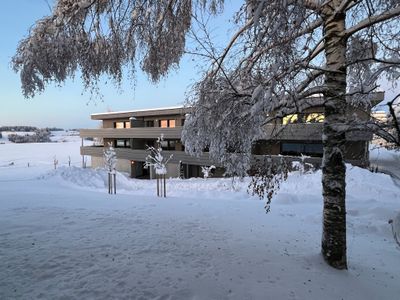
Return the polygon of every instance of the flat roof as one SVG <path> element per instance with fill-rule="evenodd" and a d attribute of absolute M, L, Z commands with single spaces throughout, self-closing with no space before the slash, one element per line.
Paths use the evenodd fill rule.
<path fill-rule="evenodd" d="M 117 119 L 122 118 L 139 117 L 152 116 L 175 115 L 183 115 L 191 111 L 191 107 L 177 106 L 173 107 L 156 108 L 146 109 L 142 109 L 126 111 L 111 112 L 99 113 L 91 114 L 91 119 L 96 120 Z"/>
<path fill-rule="evenodd" d="M 161 116 L 174 115 L 184 115 L 190 112 L 192 108 L 183 106 L 175 106 L 171 107 L 155 108 L 145 109 L 141 109 L 125 111 L 109 112 L 91 114 L 91 119 L 94 120 L 121 119 L 128 119 L 131 117 Z M 384 92 L 380 91 L 372 92 L 373 98 L 371 101 L 372 106 L 374 106 L 381 102 L 384 98 Z M 323 99 L 322 95 L 318 94 L 308 98 L 313 98 L 313 101 L 315 101 L 315 106 L 322 105 L 323 103 Z M 318 101 L 314 99 L 321 99 Z"/>

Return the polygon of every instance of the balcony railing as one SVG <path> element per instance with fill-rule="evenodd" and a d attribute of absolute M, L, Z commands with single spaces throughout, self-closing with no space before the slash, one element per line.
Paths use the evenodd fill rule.
<path fill-rule="evenodd" d="M 170 161 L 172 163 L 178 163 L 181 161 L 186 164 L 200 165 L 200 166 L 213 164 L 217 166 L 219 165 L 214 163 L 210 161 L 208 153 L 204 153 L 199 157 L 193 157 L 183 151 L 168 151 L 166 150 L 162 152 L 164 157 L 167 158 L 172 154 L 173 155 Z M 149 152 L 145 150 L 141 150 L 126 148 L 115 148 L 116 154 L 119 159 L 122 159 L 138 161 L 144 161 L 149 154 Z M 81 155 L 95 156 L 99 157 L 103 156 L 103 152 L 104 148 L 102 147 L 89 146 L 85 146 L 80 148 Z"/>
<path fill-rule="evenodd" d="M 125 128 L 117 129 L 113 128 L 93 129 L 80 129 L 80 135 L 82 138 L 89 137 L 124 139 L 132 138 L 143 139 L 157 139 L 162 133 L 165 139 L 181 139 L 182 127 L 171 128 L 151 127 L 143 127 L 141 128 Z M 289 140 L 318 141 L 322 141 L 322 135 L 323 123 L 312 123 L 310 124 L 298 124 L 278 125 L 266 124 L 264 134 L 258 138 L 260 139 Z M 346 134 L 347 141 L 367 141 L 372 139 L 372 134 L 365 132 L 350 132 Z"/>
<path fill-rule="evenodd" d="M 80 137 L 84 138 L 87 137 L 112 138 L 144 138 L 153 139 L 157 139 L 162 133 L 165 139 L 180 139 L 181 137 L 182 127 L 171 128 L 151 127 L 143 127 L 139 128 L 123 128 L 117 129 L 113 128 L 91 129 L 80 129 Z"/>
<path fill-rule="evenodd" d="M 221 168 L 221 164 L 217 163 L 211 161 L 208 153 L 204 153 L 199 157 L 193 157 L 183 151 L 163 151 L 163 155 L 168 158 L 171 154 L 173 155 L 170 161 L 172 163 L 177 163 L 181 162 L 185 164 L 204 166 L 214 165 Z M 126 148 L 117 148 L 115 149 L 118 159 L 124 159 L 129 160 L 140 161 L 144 162 L 149 152 L 145 150 L 137 150 Z M 92 156 L 102 157 L 104 148 L 102 147 L 89 146 L 85 146 L 80 148 L 81 155 L 85 155 Z M 319 157 L 310 157 L 305 159 L 305 162 L 310 163 L 315 167 L 319 168 L 323 159 Z M 368 163 L 368 161 L 360 160 L 356 160 L 346 159 L 346 162 L 350 163 L 354 165 L 365 167 Z M 285 156 L 285 159 L 290 166 L 292 161 L 299 161 L 301 157 L 293 156 Z M 262 159 L 266 156 L 260 155 L 253 155 L 253 164 L 256 159 Z M 279 160 L 280 156 L 274 155 L 271 157 L 275 160 Z"/>
<path fill-rule="evenodd" d="M 287 140 L 318 141 L 322 141 L 323 123 L 303 123 L 299 124 L 277 125 L 269 124 L 265 125 L 264 135 L 261 136 L 260 139 Z M 367 132 L 349 132 L 345 134 L 348 141 L 368 141 L 372 139 L 372 134 Z"/>

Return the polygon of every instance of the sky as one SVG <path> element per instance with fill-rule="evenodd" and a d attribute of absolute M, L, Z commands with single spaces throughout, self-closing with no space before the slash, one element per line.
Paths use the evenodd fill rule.
<path fill-rule="evenodd" d="M 67 129 L 76 128 L 94 128 L 98 126 L 97 121 L 90 120 L 90 114 L 99 112 L 141 109 L 182 105 L 185 99 L 185 93 L 191 85 L 201 77 L 197 68 L 196 58 L 186 56 L 182 58 L 179 70 L 172 70 L 169 76 L 156 84 L 151 84 L 146 75 L 137 70 L 137 77 L 134 86 L 129 80 L 125 80 L 120 91 L 111 84 L 101 86 L 102 99 L 91 97 L 90 92 L 85 92 L 79 76 L 73 80 L 69 80 L 62 86 L 48 85 L 45 91 L 31 99 L 27 99 L 22 95 L 19 75 L 11 69 L 10 62 L 15 53 L 19 41 L 28 35 L 29 29 L 38 19 L 50 14 L 49 4 L 54 2 L 51 0 L 14 0 L 3 2 L 0 12 L 0 35 L 1 39 L 0 48 L 0 126 L 26 125 L 42 127 L 59 127 Z M 225 32 L 229 29 L 226 21 L 231 18 L 233 12 L 241 1 L 226 1 L 226 9 L 224 13 L 214 24 L 220 32 Z"/>
<path fill-rule="evenodd" d="M 168 77 L 162 80 L 157 84 L 152 84 L 145 75 L 138 68 L 135 85 L 125 79 L 121 91 L 111 84 L 101 86 L 102 99 L 91 97 L 90 93 L 85 92 L 79 76 L 73 80 L 69 80 L 61 87 L 48 85 L 45 91 L 31 99 L 24 98 L 21 91 L 19 75 L 13 72 L 10 65 L 11 59 L 15 53 L 19 41 L 28 35 L 29 29 L 37 20 L 51 13 L 49 5 L 55 0 L 13 0 L 11 1 L 3 1 L 0 13 L 0 35 L 1 39 L 0 48 L 0 126 L 11 125 L 26 125 L 42 127 L 83 128 L 96 128 L 99 124 L 89 118 L 92 113 L 174 106 L 183 105 L 188 88 L 201 77 L 199 70 L 196 66 L 199 62 L 194 57 L 184 56 L 181 61 L 179 69 L 171 71 Z M 242 2 L 237 0 L 225 0 L 225 13 L 212 22 L 213 36 L 221 45 L 226 41 L 232 32 L 229 21 Z M 396 93 L 400 93 L 400 87 L 394 91 L 390 90 L 388 83 L 383 83 L 382 89 L 386 91 L 386 99 L 393 97 Z"/>

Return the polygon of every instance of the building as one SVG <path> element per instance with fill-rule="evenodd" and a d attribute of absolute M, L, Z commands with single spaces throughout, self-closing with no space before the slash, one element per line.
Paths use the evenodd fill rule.
<path fill-rule="evenodd" d="M 179 107 L 154 109 L 104 113 L 90 115 L 92 119 L 102 121 L 102 128 L 98 129 L 83 129 L 79 131 L 82 138 L 93 138 L 102 139 L 101 145 L 86 146 L 81 148 L 81 154 L 85 156 L 91 156 L 91 167 L 101 167 L 104 165 L 103 158 L 103 146 L 111 143 L 115 148 L 118 159 L 117 170 L 130 173 L 131 177 L 142 178 L 148 178 L 152 176 L 151 171 L 144 168 L 145 159 L 148 154 L 147 146 L 154 146 L 157 139 L 162 134 L 164 138 L 162 144 L 163 152 L 166 157 L 173 153 L 173 156 L 168 165 L 167 175 L 173 177 L 201 177 L 201 166 L 211 165 L 207 152 L 199 158 L 192 157 L 185 153 L 180 138 L 186 114 L 190 112 L 190 108 Z"/>
<path fill-rule="evenodd" d="M 98 129 L 80 129 L 80 137 L 85 138 L 94 138 L 103 140 L 99 145 L 81 147 L 81 155 L 86 156 L 91 156 L 91 167 L 103 167 L 103 146 L 111 143 L 115 148 L 118 159 L 117 170 L 127 172 L 133 177 L 140 178 L 148 178 L 153 177 L 150 170 L 143 168 L 147 154 L 147 146 L 154 146 L 158 137 L 162 134 L 164 138 L 162 145 L 164 156 L 173 155 L 168 165 L 167 176 L 172 177 L 202 177 L 201 166 L 217 165 L 216 175 L 223 175 L 223 169 L 217 163 L 210 161 L 207 151 L 200 157 L 192 157 L 185 153 L 183 145 L 180 138 L 186 114 L 190 112 L 190 108 L 180 107 L 140 110 L 92 114 L 90 119 L 101 121 L 103 125 Z M 307 161 L 318 167 L 321 163 L 323 151 L 322 142 L 322 129 L 324 117 L 324 107 L 320 105 L 299 114 L 290 115 L 278 120 L 273 124 L 266 124 L 264 134 L 253 146 L 253 154 L 255 158 L 265 155 L 287 155 L 289 160 L 295 160 L 297 156 L 303 154 L 311 157 Z M 350 132 L 346 134 L 345 157 L 346 161 L 352 164 L 365 167 L 369 165 L 369 143 L 372 138 L 372 134 L 361 132 Z M 360 119 L 370 118 L 370 109 L 352 108 L 347 111 L 351 115 L 356 114 Z M 377 103 L 383 99 L 383 93 L 376 93 Z"/>

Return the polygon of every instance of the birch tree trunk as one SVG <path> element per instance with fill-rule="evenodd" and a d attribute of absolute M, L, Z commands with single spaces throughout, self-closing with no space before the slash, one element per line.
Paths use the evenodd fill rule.
<path fill-rule="evenodd" d="M 337 0 L 333 0 L 323 8 L 323 14 L 325 41 L 325 51 L 327 67 L 330 71 L 326 73 L 326 82 L 327 91 L 325 94 L 326 101 L 325 108 L 325 120 L 323 128 L 323 142 L 324 152 L 323 159 L 322 178 L 324 205 L 323 214 L 322 255 L 328 264 L 338 269 L 347 269 L 346 244 L 346 219 L 345 196 L 345 174 L 346 170 L 344 162 L 344 154 L 345 132 L 339 129 L 337 125 L 344 124 L 346 117 L 346 40 L 344 37 L 345 25 L 345 13 L 335 13 L 335 7 L 338 7 L 341 1 Z"/>

